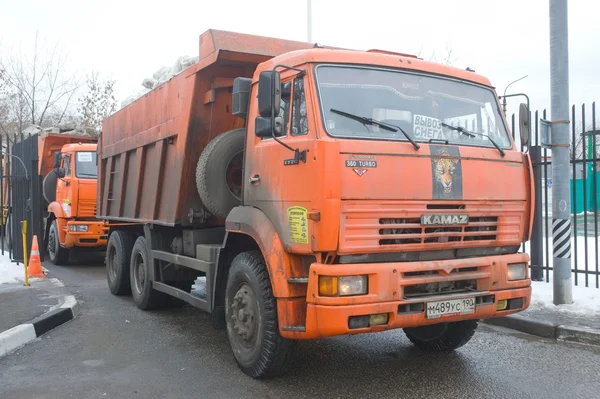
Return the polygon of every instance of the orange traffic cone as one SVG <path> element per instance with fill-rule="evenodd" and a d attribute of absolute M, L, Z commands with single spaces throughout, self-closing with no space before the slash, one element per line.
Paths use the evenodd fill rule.
<path fill-rule="evenodd" d="M 44 278 L 45 276 L 42 270 L 41 262 L 40 260 L 38 243 L 37 236 L 33 235 L 32 246 L 28 267 L 28 276 L 31 278 Z"/>

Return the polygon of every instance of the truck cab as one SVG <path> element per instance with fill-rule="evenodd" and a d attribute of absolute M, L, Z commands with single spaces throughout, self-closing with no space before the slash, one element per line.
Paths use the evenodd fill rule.
<path fill-rule="evenodd" d="M 97 143 L 71 143 L 61 146 L 60 151 L 54 152 L 54 169 L 47 173 L 44 183 L 44 194 L 48 203 L 48 214 L 46 226 L 48 249 L 50 260 L 54 263 L 67 263 L 70 250 L 76 247 L 101 250 L 106 246 L 107 239 L 106 235 L 107 229 L 103 222 L 96 219 L 97 166 L 96 157 Z"/>
<path fill-rule="evenodd" d="M 461 339 L 452 341 L 464 343 L 472 334 L 477 320 L 513 313 L 528 308 L 531 294 L 527 254 L 520 251 L 521 243 L 529 239 L 532 221 L 532 171 L 529 156 L 518 149 L 510 133 L 495 91 L 488 79 L 471 71 L 427 62 L 414 57 L 390 53 L 314 49 L 288 53 L 261 64 L 252 79 L 239 79 L 233 96 L 242 99 L 237 114 L 248 122 L 245 150 L 243 206 L 234 209 L 227 219 L 226 228 L 230 234 L 239 233 L 255 237 L 266 257 L 266 264 L 288 264 L 288 268 L 271 272 L 275 297 L 284 297 L 278 309 L 286 325 L 281 326 L 282 337 L 300 339 L 377 331 L 402 327 L 414 343 L 426 348 L 449 346 L 448 335 L 461 333 Z M 264 243 L 264 237 L 277 236 L 276 244 Z M 289 262 L 279 260 L 284 252 Z"/>

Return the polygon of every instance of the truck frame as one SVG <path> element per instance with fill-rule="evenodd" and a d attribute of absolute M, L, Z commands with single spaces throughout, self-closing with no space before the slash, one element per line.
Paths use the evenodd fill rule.
<path fill-rule="evenodd" d="M 479 319 L 503 316 L 528 308 L 531 294 L 527 254 L 519 252 L 521 243 L 528 240 L 532 224 L 533 182 L 530 157 L 516 149 L 491 82 L 474 72 L 428 62 L 409 55 L 380 51 L 356 51 L 327 48 L 305 43 L 212 30 L 200 35 L 199 62 L 106 119 L 98 148 L 99 175 L 98 216 L 111 225 L 106 258 L 108 286 L 114 295 L 131 294 L 139 309 L 190 304 L 212 314 L 214 328 L 225 328 L 236 360 L 242 371 L 255 378 L 281 374 L 289 363 L 297 340 L 403 328 L 410 340 L 423 350 L 453 350 L 465 344 L 475 331 Z M 523 145 L 529 141 L 526 127 L 520 132 Z"/>

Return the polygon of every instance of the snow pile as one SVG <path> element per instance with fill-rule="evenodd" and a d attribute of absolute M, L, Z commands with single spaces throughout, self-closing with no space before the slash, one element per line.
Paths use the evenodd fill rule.
<path fill-rule="evenodd" d="M 24 266 L 21 262 L 19 265 L 10 261 L 10 260 L 6 251 L 3 257 L 0 253 L 0 284 L 15 283 L 19 282 L 22 283 L 24 282 Z"/>
<path fill-rule="evenodd" d="M 541 309 L 551 310 L 559 313 L 579 315 L 585 315 L 588 317 L 600 317 L 600 289 L 593 287 L 587 288 L 583 286 L 573 286 L 573 304 L 565 305 L 553 305 L 553 285 L 551 280 L 549 283 L 543 282 L 532 282 L 532 296 L 530 310 Z M 579 284 L 584 284 L 580 279 Z"/>
<path fill-rule="evenodd" d="M 128 97 L 121 103 L 121 108 L 122 108 L 133 102 L 150 91 L 171 79 L 173 77 L 180 73 L 198 61 L 199 57 L 185 56 L 180 56 L 172 67 L 168 67 L 164 66 L 155 72 L 151 78 L 145 78 L 142 82 L 143 89 L 136 94 Z"/>

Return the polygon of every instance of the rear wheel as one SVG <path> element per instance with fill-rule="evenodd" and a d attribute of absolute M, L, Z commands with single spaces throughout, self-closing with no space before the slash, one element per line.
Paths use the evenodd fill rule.
<path fill-rule="evenodd" d="M 130 265 L 130 279 L 132 296 L 135 304 L 141 309 L 146 310 L 155 309 L 163 306 L 166 302 L 166 294 L 152 289 L 151 271 L 152 263 L 151 265 L 148 245 L 145 237 L 141 236 L 136 240 L 131 252 Z"/>
<path fill-rule="evenodd" d="M 48 239 L 48 248 L 49 258 L 52 263 L 56 265 L 59 265 L 68 263 L 69 255 L 69 249 L 61 247 L 59 237 L 59 233 L 57 224 L 57 220 L 53 220 L 50 229 Z"/>
<path fill-rule="evenodd" d="M 230 344 L 239 367 L 245 373 L 254 378 L 266 377 L 279 375 L 284 372 L 291 361 L 296 342 L 282 338 L 279 333 L 276 300 L 273 295 L 270 280 L 263 257 L 259 251 L 250 251 L 238 255 L 232 262 L 228 276 L 225 295 L 225 304 L 227 331 Z"/>
<path fill-rule="evenodd" d="M 425 326 L 409 328 L 405 328 L 404 332 L 412 343 L 421 349 L 428 351 L 435 352 L 452 351 L 466 344 L 473 336 L 478 324 L 476 320 L 468 320 L 459 322 L 443 323 Z"/>
<path fill-rule="evenodd" d="M 106 264 L 107 280 L 110 291 L 114 295 L 124 295 L 131 293 L 130 280 L 130 274 L 129 270 L 131 253 L 135 239 L 133 234 L 121 231 L 114 231 L 110 236 L 106 250 Z"/>

